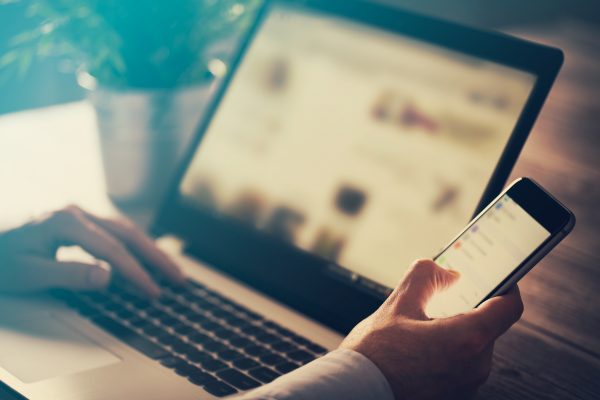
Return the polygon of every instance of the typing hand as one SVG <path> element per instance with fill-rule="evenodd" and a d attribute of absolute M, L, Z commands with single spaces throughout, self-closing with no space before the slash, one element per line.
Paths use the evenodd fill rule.
<path fill-rule="evenodd" d="M 179 283 L 184 279 L 180 270 L 156 245 L 128 220 L 114 220 L 97 217 L 86 212 L 75 206 L 70 206 L 55 212 L 40 220 L 34 221 L 13 230 L 0 234 L 0 291 L 11 292 L 31 291 L 52 288 L 66 288 L 88 290 L 105 288 L 110 282 L 111 274 L 115 272 L 131 282 L 143 293 L 153 298 L 160 294 L 160 289 L 153 281 L 141 263 L 155 269 L 172 282 Z M 106 261 L 111 267 L 112 271 L 102 267 L 99 263 L 62 262 L 56 260 L 56 253 L 60 246 L 79 246 L 97 259 Z"/>
<path fill-rule="evenodd" d="M 429 259 L 415 262 L 400 284 L 376 312 L 358 324 L 341 344 L 342 348 L 350 348 L 363 354 L 376 364 L 387 379 L 397 399 L 468 399 L 475 395 L 479 386 L 487 380 L 491 367 L 494 341 L 519 319 L 523 311 L 523 305 L 517 288 L 505 295 L 492 298 L 473 310 L 457 316 L 441 319 L 429 319 L 424 312 L 427 302 L 435 292 L 452 284 L 459 277 L 457 273 L 442 269 Z"/>

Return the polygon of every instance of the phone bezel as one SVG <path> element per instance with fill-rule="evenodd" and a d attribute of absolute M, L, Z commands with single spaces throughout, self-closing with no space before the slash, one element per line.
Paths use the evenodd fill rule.
<path fill-rule="evenodd" d="M 508 195 L 514 201 L 546 229 L 550 232 L 549 236 L 518 265 L 489 293 L 483 299 L 477 303 L 476 307 L 492 297 L 503 294 L 509 290 L 573 229 L 576 220 L 574 214 L 564 205 L 532 179 L 528 178 L 519 178 L 512 183 L 487 206 L 446 246 L 434 257 L 434 261 L 459 239 L 492 208 L 501 200 L 504 195 Z"/>
<path fill-rule="evenodd" d="M 553 235 L 561 231 L 573 216 L 572 212 L 563 205 L 549 193 L 533 180 L 528 178 L 521 178 L 508 187 L 508 189 L 504 192 L 546 229 Z"/>

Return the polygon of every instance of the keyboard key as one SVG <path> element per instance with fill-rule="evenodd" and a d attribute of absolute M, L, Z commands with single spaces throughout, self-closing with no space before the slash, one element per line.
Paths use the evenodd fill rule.
<path fill-rule="evenodd" d="M 314 344 L 306 338 L 296 335 L 289 337 L 289 339 L 298 344 L 303 345 L 309 345 Z"/>
<path fill-rule="evenodd" d="M 182 304 L 177 304 L 169 307 L 170 311 L 176 315 L 179 315 L 186 312 L 189 308 L 186 306 Z"/>
<path fill-rule="evenodd" d="M 305 346 L 305 347 L 312 352 L 316 354 L 323 354 L 327 352 L 327 349 L 321 346 L 314 343 L 310 344 Z"/>
<path fill-rule="evenodd" d="M 107 311 L 112 312 L 114 312 L 122 310 L 124 306 L 118 303 L 108 303 L 104 305 L 104 309 Z"/>
<path fill-rule="evenodd" d="M 265 330 L 255 325 L 249 325 L 249 326 L 242 328 L 241 331 L 246 335 L 255 337 L 267 334 L 269 333 Z"/>
<path fill-rule="evenodd" d="M 245 318 L 257 321 L 259 320 L 263 320 L 261 319 L 265 318 L 260 315 L 249 310 L 243 309 L 239 311 Z"/>
<path fill-rule="evenodd" d="M 188 376 L 188 380 L 194 384 L 201 386 L 203 386 L 209 384 L 213 384 L 216 382 L 220 382 L 216 378 L 208 373 L 203 371 L 199 369 L 198 369 L 192 373 Z"/>
<path fill-rule="evenodd" d="M 259 345 L 253 345 L 255 346 L 250 346 L 244 349 L 244 351 L 248 354 L 252 356 L 259 357 L 264 355 L 271 354 L 271 353 L 266 347 Z"/>
<path fill-rule="evenodd" d="M 252 369 L 247 372 L 253 377 L 265 383 L 268 383 L 281 375 L 277 372 L 269 368 L 265 367 L 261 367 L 253 369 Z"/>
<path fill-rule="evenodd" d="M 210 319 L 205 316 L 202 314 L 195 312 L 190 312 L 192 313 L 187 313 L 182 316 L 189 321 L 196 323 L 201 324 L 201 325 L 210 322 Z"/>
<path fill-rule="evenodd" d="M 209 302 L 204 299 L 197 299 L 193 300 L 193 303 L 197 309 L 204 313 L 208 313 L 213 310 L 217 308 L 217 306 L 216 305 Z"/>
<path fill-rule="evenodd" d="M 272 321 L 268 321 L 268 320 L 263 322 L 263 326 L 264 326 L 268 328 L 274 330 L 276 330 L 282 327 L 276 323 Z"/>
<path fill-rule="evenodd" d="M 96 324 L 134 348 L 152 359 L 156 359 L 165 357 L 170 354 L 163 348 L 140 335 L 136 332 L 116 321 L 107 317 L 100 317 L 92 319 Z"/>
<path fill-rule="evenodd" d="M 314 355 L 303 350 L 298 350 L 286 354 L 291 359 L 295 361 L 304 362 L 313 360 L 315 358 Z"/>
<path fill-rule="evenodd" d="M 280 337 L 277 336 L 269 333 L 265 333 L 257 336 L 255 338 L 257 341 L 262 343 L 267 344 L 275 343 L 281 340 Z"/>
<path fill-rule="evenodd" d="M 187 362 L 182 360 L 174 365 L 173 368 L 177 374 L 181 375 L 182 376 L 186 376 L 186 377 L 197 372 L 199 369 L 195 366 Z"/>
<path fill-rule="evenodd" d="M 173 350 L 174 351 L 181 354 L 188 354 L 193 352 L 197 350 L 198 349 L 194 346 L 179 339 L 175 339 L 170 345 L 170 346 Z"/>
<path fill-rule="evenodd" d="M 116 314 L 119 318 L 127 320 L 135 316 L 136 314 L 130 310 L 125 308 L 122 309 L 117 311 Z"/>
<path fill-rule="evenodd" d="M 190 352 L 186 354 L 186 358 L 191 361 L 196 363 L 200 363 L 214 359 L 214 357 L 208 353 L 200 350 L 196 350 Z"/>
<path fill-rule="evenodd" d="M 200 362 L 203 368 L 204 368 L 208 371 L 212 371 L 210 372 L 221 370 L 227 368 L 228 366 L 224 363 L 223 362 L 213 358 L 212 358 Z"/>
<path fill-rule="evenodd" d="M 151 308 L 145 311 L 147 317 L 154 319 L 165 318 L 167 318 L 172 317 L 167 313 L 160 309 L 155 308 Z"/>
<path fill-rule="evenodd" d="M 215 317 L 219 319 L 224 319 L 228 317 L 233 317 L 233 314 L 225 310 L 221 309 L 214 309 L 209 313 Z"/>
<path fill-rule="evenodd" d="M 285 362 L 275 366 L 275 369 L 280 372 L 284 374 L 292 371 L 298 368 L 300 365 L 296 363 L 292 362 Z"/>
<path fill-rule="evenodd" d="M 271 343 L 271 348 L 277 351 L 285 353 L 295 351 L 299 349 L 298 347 L 290 342 L 286 341 L 283 341 L 272 344 Z"/>
<path fill-rule="evenodd" d="M 142 329 L 145 334 L 152 337 L 156 337 L 159 336 L 164 333 L 164 330 L 160 327 L 156 325 L 152 325 L 151 324 L 144 326 Z"/>
<path fill-rule="evenodd" d="M 218 338 L 222 340 L 226 340 L 235 337 L 240 336 L 236 332 L 230 329 L 225 328 L 221 328 L 213 332 L 214 335 Z"/>
<path fill-rule="evenodd" d="M 196 332 L 196 330 L 194 327 L 179 322 L 171 327 L 175 332 L 181 335 L 186 336 Z"/>
<path fill-rule="evenodd" d="M 226 369 L 215 374 L 220 378 L 231 385 L 241 390 L 249 390 L 257 387 L 261 385 L 260 383 L 246 375 L 234 369 Z"/>
<path fill-rule="evenodd" d="M 245 348 L 247 347 L 256 345 L 256 343 L 246 338 L 242 337 L 236 337 L 238 338 L 233 338 L 228 340 L 229 343 L 233 346 L 239 348 Z"/>
<path fill-rule="evenodd" d="M 178 337 L 168 332 L 164 331 L 161 334 L 156 336 L 155 339 L 160 343 L 166 346 L 170 346 L 181 341 Z"/>
<path fill-rule="evenodd" d="M 177 301 L 170 297 L 162 297 L 159 301 L 161 305 L 168 307 L 175 306 L 179 304 Z"/>
<path fill-rule="evenodd" d="M 225 319 L 224 320 L 227 324 L 233 327 L 236 327 L 241 326 L 246 324 L 246 321 L 242 319 L 232 315 L 232 316 Z"/>
<path fill-rule="evenodd" d="M 260 359 L 264 364 L 272 366 L 278 364 L 285 362 L 286 360 L 285 358 L 279 355 L 275 354 L 271 354 L 260 357 Z"/>
<path fill-rule="evenodd" d="M 142 299 L 138 299 L 140 300 L 136 300 L 129 303 L 131 306 L 141 311 L 143 311 L 151 307 L 151 303 L 149 301 Z"/>
<path fill-rule="evenodd" d="M 114 300 L 121 303 L 125 303 L 133 301 L 136 301 L 140 297 L 136 295 L 131 293 L 122 291 L 122 292 L 117 293 L 113 293 L 112 296 Z"/>
<path fill-rule="evenodd" d="M 209 336 L 202 333 L 196 332 L 189 336 L 188 335 L 188 340 L 191 342 L 199 344 L 205 343 L 214 340 L 209 337 Z"/>
<path fill-rule="evenodd" d="M 199 324 L 201 327 L 203 329 L 210 332 L 218 330 L 224 327 L 220 324 L 216 322 L 210 320 Z"/>
<path fill-rule="evenodd" d="M 146 325 L 146 324 L 148 321 L 142 317 L 140 316 L 134 316 L 134 317 L 127 320 L 128 323 L 133 326 L 137 328 L 141 328 Z"/>
<path fill-rule="evenodd" d="M 172 326 L 179 323 L 179 320 L 171 315 L 164 313 L 159 315 L 157 319 L 159 320 L 162 325 L 168 326 Z"/>
<path fill-rule="evenodd" d="M 216 380 L 217 381 L 211 382 L 201 386 L 209 393 L 217 397 L 221 397 L 237 393 L 237 390 L 224 382 Z"/>
<path fill-rule="evenodd" d="M 218 352 L 217 355 L 220 359 L 227 361 L 236 360 L 234 359 L 244 358 L 243 354 L 235 350 L 231 349 L 227 350 L 226 350 Z"/>
<path fill-rule="evenodd" d="M 242 358 L 233 361 L 234 366 L 243 370 L 246 370 L 254 368 L 260 366 L 260 364 L 254 360 L 250 358 Z"/>
<path fill-rule="evenodd" d="M 212 340 L 211 340 L 204 343 L 202 343 L 202 347 L 206 350 L 214 353 L 222 351 L 227 350 L 230 348 L 224 344 L 223 343 Z"/>
<path fill-rule="evenodd" d="M 280 327 L 276 329 L 277 333 L 280 335 L 290 338 L 294 336 L 298 336 L 293 332 L 291 331 L 282 327 Z"/>
<path fill-rule="evenodd" d="M 167 356 L 167 357 L 160 359 L 160 364 L 168 368 L 174 368 L 180 363 L 185 361 L 179 357 L 175 356 Z"/>

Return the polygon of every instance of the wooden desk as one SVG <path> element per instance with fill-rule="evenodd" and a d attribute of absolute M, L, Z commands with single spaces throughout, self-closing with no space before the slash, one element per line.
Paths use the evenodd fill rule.
<path fill-rule="evenodd" d="M 480 397 L 487 399 L 600 399 L 600 391 L 600 260 L 598 235 L 600 223 L 600 134 L 598 130 L 600 110 L 600 48 L 594 35 L 569 26 L 557 33 L 545 32 L 530 36 L 546 39 L 566 50 L 566 65 L 530 138 L 515 169 L 513 177 L 525 175 L 534 177 L 574 210 L 578 220 L 574 233 L 521 282 L 521 289 L 526 307 L 523 319 L 497 342 L 494 369 L 489 381 L 481 390 Z M 0 179 L 2 212 L 0 216 L 0 229 L 14 225 L 36 214 L 70 203 L 78 203 L 94 212 L 105 213 L 117 212 L 105 196 L 93 112 L 86 103 L 75 103 L 51 108 L 0 117 Z"/>

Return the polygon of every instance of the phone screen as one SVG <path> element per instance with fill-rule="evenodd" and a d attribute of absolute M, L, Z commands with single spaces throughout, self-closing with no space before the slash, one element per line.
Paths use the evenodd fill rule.
<path fill-rule="evenodd" d="M 498 200 L 459 237 L 434 260 L 444 268 L 458 271 L 461 277 L 448 289 L 435 295 L 428 305 L 427 314 L 432 317 L 448 316 L 467 311 L 475 307 L 507 277 L 552 234 L 506 193 Z"/>

